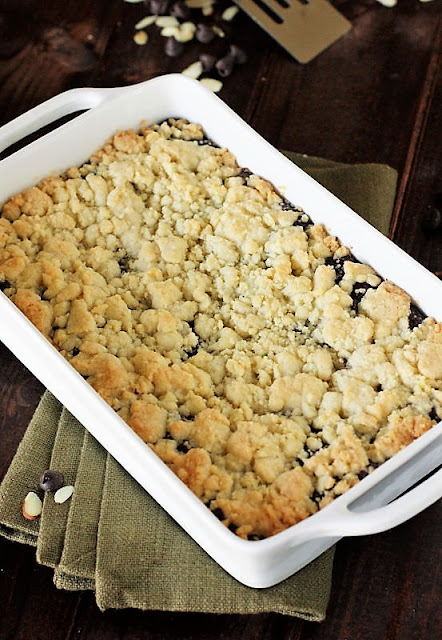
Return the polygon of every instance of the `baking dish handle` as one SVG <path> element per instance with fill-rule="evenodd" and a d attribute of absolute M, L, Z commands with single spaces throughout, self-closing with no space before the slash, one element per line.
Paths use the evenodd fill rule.
<path fill-rule="evenodd" d="M 68 90 L 36 106 L 0 128 L 0 152 L 29 135 L 67 115 L 75 112 L 90 109 L 98 106 L 112 97 L 126 89 L 126 87 L 120 88 L 81 88 Z"/>
<path fill-rule="evenodd" d="M 421 512 L 442 497 L 442 468 L 429 478 L 387 505 L 367 511 L 361 512 L 350 509 L 347 505 L 340 507 L 335 514 L 333 520 L 335 524 L 329 523 L 327 534 L 343 536 L 358 536 L 374 534 L 394 528 Z"/>

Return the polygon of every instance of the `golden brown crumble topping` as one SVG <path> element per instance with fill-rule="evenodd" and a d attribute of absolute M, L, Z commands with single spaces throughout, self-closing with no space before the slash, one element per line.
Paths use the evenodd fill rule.
<path fill-rule="evenodd" d="M 357 483 L 365 475 L 430 428 L 442 417 L 442 325 L 420 315 L 404 291 L 380 278 L 369 265 L 360 264 L 338 240 L 281 197 L 270 183 L 238 166 L 231 153 L 210 143 L 198 125 L 172 120 L 141 130 L 119 132 L 79 168 L 72 168 L 59 177 L 51 177 L 5 202 L 0 220 L 0 287 L 90 384 L 213 512 L 238 535 L 253 539 L 272 535 L 309 516 Z"/>

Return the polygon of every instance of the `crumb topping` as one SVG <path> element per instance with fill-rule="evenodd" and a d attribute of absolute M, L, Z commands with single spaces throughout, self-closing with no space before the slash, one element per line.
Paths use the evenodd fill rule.
<path fill-rule="evenodd" d="M 200 126 L 181 120 L 171 120 L 140 130 L 118 132 L 82 166 L 46 180 L 7 200 L 0 216 L 0 288 L 145 442 L 229 528 L 243 538 L 259 539 L 276 533 L 316 512 L 442 419 L 442 324 L 418 314 L 407 293 L 382 278 L 368 265 L 359 263 L 334 236 L 281 196 L 269 182 L 239 166 L 231 153 L 208 140 Z"/>

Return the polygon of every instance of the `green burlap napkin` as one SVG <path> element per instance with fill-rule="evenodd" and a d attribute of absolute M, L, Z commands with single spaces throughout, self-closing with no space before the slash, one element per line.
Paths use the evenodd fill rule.
<path fill-rule="evenodd" d="M 18 448 L 17 452 L 0 486 L 0 533 L 11 540 L 36 545 L 40 527 L 40 520 L 28 521 L 22 517 L 21 504 L 28 491 L 34 490 L 38 484 L 39 474 L 50 466 L 52 448 L 57 432 L 58 424 L 62 411 L 62 407 L 58 402 L 54 402 L 52 396 L 46 392 L 39 405 Z"/>
<path fill-rule="evenodd" d="M 68 501 L 60 505 L 56 503 L 50 494 L 45 496 L 44 507 L 41 515 L 39 535 L 37 541 L 37 562 L 54 568 L 59 564 L 63 550 L 66 528 L 71 505 Z M 85 431 L 75 418 L 63 407 L 59 421 L 57 432 L 53 446 L 49 468 L 62 470 L 67 485 L 75 483 L 85 435 Z"/>
<path fill-rule="evenodd" d="M 54 568 L 54 582 L 59 587 L 71 590 L 94 589 L 99 609 L 130 607 L 148 609 L 226 613 L 257 613 L 273 611 L 317 621 L 324 619 L 330 592 L 333 561 L 333 548 L 295 575 L 276 586 L 263 590 L 251 589 L 240 584 L 228 575 L 213 561 L 180 528 L 128 475 L 60 404 L 52 395 L 45 392 L 0 488 L 0 533 L 10 539 L 37 546 L 37 561 Z M 287 152 L 290 158 L 381 230 L 387 234 L 396 188 L 396 171 L 384 165 L 347 165 Z M 51 494 L 45 496 L 41 518 L 30 522 L 21 515 L 21 503 L 28 490 L 37 488 L 40 473 L 48 467 L 64 471 L 66 482 L 75 484 L 75 492 L 70 501 L 56 505 Z"/>
<path fill-rule="evenodd" d="M 388 235 L 391 217 L 395 198 L 397 178 L 397 172 L 390 166 L 370 163 L 364 164 L 345 164 L 290 152 L 284 152 L 287 157 L 309 174 L 385 235 Z"/>

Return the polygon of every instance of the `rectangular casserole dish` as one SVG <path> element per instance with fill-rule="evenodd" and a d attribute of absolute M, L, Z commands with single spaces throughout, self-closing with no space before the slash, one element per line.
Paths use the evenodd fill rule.
<path fill-rule="evenodd" d="M 343 536 L 372 534 L 396 526 L 423 510 L 442 496 L 442 470 L 437 471 L 402 497 L 398 497 L 439 466 L 442 452 L 442 424 L 437 425 L 385 463 L 326 508 L 284 531 L 264 540 L 246 542 L 229 531 L 112 410 L 2 293 L 0 297 L 0 339 L 212 558 L 239 581 L 251 587 L 262 588 L 278 583 L 303 567 Z M 426 314 L 442 321 L 442 283 L 262 139 L 218 98 L 195 81 L 180 75 L 170 75 L 121 89 L 76 89 L 62 94 L 37 107 L 0 129 L 0 149 L 4 149 L 21 138 L 69 113 L 85 109 L 90 109 L 72 121 L 24 148 L 0 163 L 0 203 L 45 177 L 82 163 L 117 130 L 139 127 L 142 122 L 152 124 L 174 116 L 201 124 L 209 138 L 232 151 L 240 164 L 273 183 L 290 201 L 304 209 L 314 222 L 324 224 L 328 231 L 339 238 L 361 262 L 368 263 L 383 277 L 403 288 Z"/>

